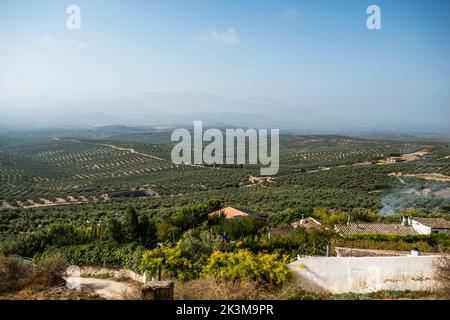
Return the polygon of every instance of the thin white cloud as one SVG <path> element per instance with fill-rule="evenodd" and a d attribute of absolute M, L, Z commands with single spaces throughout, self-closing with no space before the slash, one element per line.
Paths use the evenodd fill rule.
<path fill-rule="evenodd" d="M 210 42 L 214 42 L 230 46 L 235 45 L 239 42 L 239 38 L 234 28 L 231 27 L 227 30 L 222 32 L 218 31 L 214 28 L 209 28 L 206 34 L 205 34 L 200 37 L 200 41 L 207 43 Z"/>
<path fill-rule="evenodd" d="M 81 41 L 75 40 L 57 40 L 53 38 L 49 35 L 45 35 L 43 36 L 42 37 L 42 41 L 48 45 L 51 46 L 62 46 L 74 48 L 82 48 L 87 46 L 87 44 Z"/>
<path fill-rule="evenodd" d="M 295 8 L 289 7 L 284 9 L 283 9 L 281 13 L 284 16 L 289 17 L 296 16 L 297 14 L 297 10 Z"/>

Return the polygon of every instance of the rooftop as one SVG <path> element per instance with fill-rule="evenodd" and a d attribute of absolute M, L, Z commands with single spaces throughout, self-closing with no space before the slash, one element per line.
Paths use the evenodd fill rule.
<path fill-rule="evenodd" d="M 420 234 L 410 226 L 405 226 L 401 224 L 391 224 L 369 223 L 352 223 L 350 224 L 343 224 L 335 226 L 336 231 L 343 236 L 348 236 L 369 234 L 390 235 L 418 235 Z"/>
<path fill-rule="evenodd" d="M 280 227 L 273 228 L 269 231 L 272 236 L 282 236 L 289 235 L 294 229 L 290 226 L 278 226 Z"/>
<path fill-rule="evenodd" d="M 321 223 L 315 219 L 311 217 L 307 217 L 305 218 L 300 220 L 292 223 L 291 224 L 292 227 L 295 228 L 301 227 L 306 229 L 307 230 L 317 229 L 321 229 L 322 227 Z"/>
<path fill-rule="evenodd" d="M 222 213 L 224 214 L 226 219 L 230 219 L 236 217 L 242 217 L 247 216 L 255 213 L 250 210 L 246 209 L 239 208 L 227 207 L 220 210 L 214 212 L 209 215 L 212 215 Z"/>
<path fill-rule="evenodd" d="M 448 221 L 442 218 L 413 218 L 415 217 L 411 218 L 411 219 L 416 221 L 424 225 L 432 228 L 443 229 L 450 229 L 450 221 Z"/>

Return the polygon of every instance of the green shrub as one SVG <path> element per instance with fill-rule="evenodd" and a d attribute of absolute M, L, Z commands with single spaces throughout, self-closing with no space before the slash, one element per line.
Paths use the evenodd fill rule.
<path fill-rule="evenodd" d="M 227 237 L 231 240 L 238 240 L 247 237 L 251 237 L 258 234 L 259 230 L 264 226 L 264 222 L 260 219 L 252 217 L 244 217 L 240 218 L 226 219 L 219 224 L 213 228 L 214 232 L 221 234 L 226 233 Z"/>
<path fill-rule="evenodd" d="M 307 209 L 299 209 L 287 208 L 280 212 L 270 214 L 267 220 L 268 225 L 275 227 L 284 224 L 289 224 L 300 219 L 305 216 L 310 216 L 311 214 L 311 210 Z"/>
<path fill-rule="evenodd" d="M 343 211 L 339 210 L 330 210 L 326 208 L 322 207 L 318 208 L 315 208 L 313 212 L 313 216 L 319 218 L 324 225 L 328 225 L 341 224 L 347 222 L 348 218 L 348 214 Z"/>
<path fill-rule="evenodd" d="M 175 278 L 183 281 L 198 278 L 201 272 L 202 267 L 201 264 L 201 260 L 193 260 L 183 254 L 182 247 L 182 241 L 179 241 L 176 246 L 167 246 L 144 252 L 142 262 L 142 270 L 152 276 L 157 276 L 160 269 L 164 277 Z"/>
<path fill-rule="evenodd" d="M 280 285 L 291 276 L 291 272 L 288 267 L 289 260 L 287 256 L 281 256 L 277 254 L 254 254 L 247 250 L 239 250 L 236 252 L 223 252 L 217 251 L 212 254 L 203 270 L 203 274 L 214 277 L 220 280 L 249 280 L 254 281 L 258 284 L 272 286 Z"/>
<path fill-rule="evenodd" d="M 305 255 L 325 255 L 326 251 L 326 246 L 330 241 L 335 232 L 329 231 L 324 231 L 320 230 L 308 232 L 302 228 L 296 228 L 291 234 L 287 235 L 272 237 L 261 237 L 260 239 L 256 240 L 252 238 L 246 238 L 234 243 L 224 244 L 220 245 L 220 250 L 230 252 L 239 249 L 247 249 L 254 253 L 277 253 L 280 255 L 286 255 L 293 259 L 295 259 L 298 254 Z"/>
<path fill-rule="evenodd" d="M 53 224 L 44 229 L 36 231 L 31 233 L 21 234 L 9 238 L 1 243 L 1 250 L 6 254 L 17 254 L 23 256 L 32 257 L 36 254 L 44 252 L 47 247 L 54 246 L 58 247 L 79 244 L 86 244 L 102 238 L 103 233 L 103 229 L 96 225 L 92 225 L 80 227 L 76 227 L 68 223 L 60 224 Z"/>
<path fill-rule="evenodd" d="M 66 260 L 69 265 L 90 266 L 113 268 L 126 268 L 137 272 L 141 272 L 141 264 L 144 248 L 138 245 L 134 244 L 119 245 L 111 242 L 95 242 L 90 244 L 58 247 L 49 247 L 38 259 L 51 255 L 60 255 Z"/>

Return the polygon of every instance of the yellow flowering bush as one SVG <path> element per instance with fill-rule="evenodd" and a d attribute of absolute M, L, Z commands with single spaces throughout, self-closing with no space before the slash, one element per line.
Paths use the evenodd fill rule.
<path fill-rule="evenodd" d="M 225 252 L 215 251 L 210 257 L 207 264 L 203 270 L 203 275 L 212 276 L 220 280 L 250 280 L 262 285 L 280 285 L 291 276 L 291 272 L 288 268 L 289 258 L 275 253 L 271 254 L 263 254 L 265 253 L 254 254 L 247 250 L 239 250 L 235 252 Z"/>
<path fill-rule="evenodd" d="M 142 266 L 142 270 L 152 276 L 156 276 L 160 268 L 165 277 L 174 278 L 180 280 L 187 280 L 197 278 L 199 277 L 201 270 L 201 266 L 198 261 L 193 261 L 182 254 L 181 245 L 181 241 L 174 247 L 168 246 L 151 250 L 145 251 L 143 255 Z"/>

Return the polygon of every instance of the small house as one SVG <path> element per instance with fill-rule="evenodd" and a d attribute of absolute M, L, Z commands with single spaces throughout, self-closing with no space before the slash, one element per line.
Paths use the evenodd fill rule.
<path fill-rule="evenodd" d="M 448 235 L 450 234 L 450 222 L 442 218 L 418 218 L 404 217 L 404 221 L 420 234 L 429 235 L 429 234 L 438 233 Z"/>
<path fill-rule="evenodd" d="M 323 228 L 322 224 L 317 220 L 311 217 L 305 217 L 307 218 L 302 218 L 301 220 L 291 223 L 291 226 L 294 228 L 303 228 L 307 230 L 307 231 L 321 229 Z"/>
<path fill-rule="evenodd" d="M 250 210 L 246 209 L 229 207 L 227 207 L 220 210 L 214 212 L 210 214 L 210 216 L 222 214 L 224 215 L 226 219 L 232 219 L 238 217 L 246 217 L 250 215 L 256 215 L 256 213 Z"/>
<path fill-rule="evenodd" d="M 335 228 L 336 232 L 343 236 L 348 236 L 369 234 L 386 235 L 398 235 L 402 236 L 407 235 L 428 235 L 434 233 L 450 234 L 450 222 L 441 218 L 415 218 L 404 216 L 402 222 L 403 223 L 352 223 L 336 225 Z"/>

